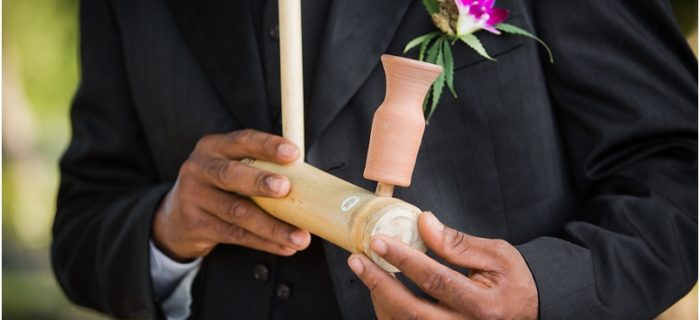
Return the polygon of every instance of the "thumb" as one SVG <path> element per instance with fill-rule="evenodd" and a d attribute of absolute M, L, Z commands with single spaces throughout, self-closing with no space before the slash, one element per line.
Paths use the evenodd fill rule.
<path fill-rule="evenodd" d="M 492 270 L 495 266 L 493 265 L 494 261 L 490 253 L 494 240 L 472 236 L 451 228 L 447 227 L 441 223 L 433 213 L 429 212 L 425 212 L 419 216 L 418 225 L 418 230 L 427 247 L 440 257 L 449 263 L 470 269 L 483 270 Z"/>

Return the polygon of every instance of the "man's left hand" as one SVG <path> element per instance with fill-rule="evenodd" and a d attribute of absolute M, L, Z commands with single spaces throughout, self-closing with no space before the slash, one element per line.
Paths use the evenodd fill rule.
<path fill-rule="evenodd" d="M 371 244 L 372 250 L 400 270 L 424 291 L 440 302 L 434 303 L 417 297 L 391 274 L 384 271 L 362 254 L 354 254 L 347 260 L 350 267 L 370 290 L 376 314 L 381 319 L 536 319 L 538 315 L 538 293 L 534 280 L 524 259 L 518 251 L 506 241 L 474 237 L 444 226 L 435 217 L 432 213 L 423 213 L 419 219 L 418 229 L 426 245 L 437 255 L 449 263 L 472 270 L 468 275 L 464 275 L 432 259 L 425 254 L 412 248 L 393 238 L 382 236 L 375 237 Z"/>

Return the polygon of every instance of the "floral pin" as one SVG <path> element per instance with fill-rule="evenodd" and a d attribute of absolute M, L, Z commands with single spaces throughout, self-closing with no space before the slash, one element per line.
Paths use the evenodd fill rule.
<path fill-rule="evenodd" d="M 423 0 L 423 4 L 430 15 L 435 25 L 440 31 L 435 31 L 418 37 L 410 41 L 404 49 L 404 53 L 419 46 L 419 60 L 441 65 L 444 71 L 433 84 L 426 97 L 423 109 L 427 123 L 435 111 L 443 90 L 446 85 L 454 97 L 457 98 L 453 83 L 454 71 L 454 63 L 451 48 L 459 39 L 482 56 L 490 60 L 497 61 L 488 54 L 480 41 L 473 33 L 482 30 L 498 35 L 502 32 L 529 37 L 539 42 L 546 49 L 551 63 L 553 63 L 553 57 L 550 49 L 542 40 L 530 33 L 516 26 L 504 22 L 509 14 L 508 10 L 494 7 L 495 0 Z"/>

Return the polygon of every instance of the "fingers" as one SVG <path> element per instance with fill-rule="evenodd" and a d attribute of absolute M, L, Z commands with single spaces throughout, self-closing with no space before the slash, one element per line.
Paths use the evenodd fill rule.
<path fill-rule="evenodd" d="M 210 212 L 229 224 L 237 226 L 263 239 L 274 242 L 280 245 L 298 250 L 302 250 L 309 246 L 311 237 L 308 231 L 302 230 L 275 218 L 265 212 L 253 203 L 236 195 L 224 192 L 214 189 L 205 189 L 198 196 L 202 199 L 206 199 L 202 204 L 204 210 Z"/>
<path fill-rule="evenodd" d="M 223 159 L 209 159 L 206 163 L 202 164 L 202 171 L 198 168 L 194 168 L 204 180 L 210 183 L 218 188 L 226 191 L 233 192 L 248 196 L 281 197 L 286 196 L 290 189 L 290 181 L 285 177 L 255 168 L 241 162 Z"/>
<path fill-rule="evenodd" d="M 209 148 L 221 154 L 230 159 L 238 160 L 246 157 L 251 158 L 279 163 L 283 164 L 293 162 L 299 155 L 300 151 L 293 143 L 282 137 L 250 129 L 246 129 L 221 135 L 212 135 L 204 137 L 200 141 L 201 147 L 205 148 Z"/>
<path fill-rule="evenodd" d="M 418 230 L 427 247 L 431 249 L 435 254 L 452 264 L 472 269 L 494 271 L 499 268 L 494 258 L 494 250 L 499 248 L 498 240 L 494 240 L 476 237 L 461 232 L 445 226 L 430 212 L 426 212 L 420 215 L 418 222 Z"/>
<path fill-rule="evenodd" d="M 307 247 L 310 241 L 310 234 L 271 217 L 250 202 L 237 197 L 233 193 L 249 196 L 282 197 L 290 191 L 290 181 L 285 177 L 254 168 L 236 160 L 247 157 L 280 163 L 292 163 L 299 155 L 298 148 L 282 137 L 251 130 L 244 130 L 231 133 L 210 135 L 200 139 L 194 151 L 181 167 L 177 182 L 158 210 L 160 219 L 154 222 L 154 234 L 161 244 L 165 243 L 175 257 L 201 256 L 207 254 L 215 244 L 220 242 L 237 244 L 282 255 L 288 255 Z"/>
<path fill-rule="evenodd" d="M 192 155 L 182 166 L 180 175 L 192 175 L 221 189 L 249 196 L 282 197 L 289 193 L 290 183 L 286 177 L 264 171 L 237 161 L 245 157 L 281 163 L 289 163 L 297 159 L 300 151 L 295 145 L 282 137 L 258 131 L 248 129 L 224 134 L 216 134 L 206 136 L 200 139 Z"/>
<path fill-rule="evenodd" d="M 370 290 L 377 314 L 380 318 L 385 317 L 391 319 L 423 319 L 427 318 L 444 319 L 452 319 L 455 315 L 443 306 L 438 305 L 418 298 L 412 293 L 397 279 L 374 264 L 365 256 L 361 254 L 353 254 L 348 260 L 348 264 L 353 271 Z"/>
<path fill-rule="evenodd" d="M 423 253 L 408 246 L 398 240 L 384 236 L 377 236 L 372 240 L 371 245 L 372 250 L 401 271 L 425 292 L 448 305 L 453 306 L 461 305 L 470 306 L 478 305 L 477 297 L 483 296 L 485 292 L 480 287 L 465 276 L 435 261 Z"/>
<path fill-rule="evenodd" d="M 209 230 L 208 235 L 212 242 L 218 243 L 233 244 L 274 254 L 284 256 L 290 256 L 297 252 L 296 249 L 262 238 L 238 226 L 229 223 L 215 216 L 203 212 L 202 224 L 206 225 L 206 229 Z"/>

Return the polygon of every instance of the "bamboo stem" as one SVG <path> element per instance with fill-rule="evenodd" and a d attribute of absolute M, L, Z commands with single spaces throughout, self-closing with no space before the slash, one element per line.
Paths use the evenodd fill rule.
<path fill-rule="evenodd" d="M 417 220 L 421 213 L 420 209 L 399 199 L 391 197 L 377 196 L 368 191 L 303 162 L 282 165 L 269 162 L 248 159 L 245 163 L 259 169 L 288 177 L 293 187 L 284 198 L 250 197 L 258 206 L 274 217 L 308 231 L 350 252 L 362 252 L 389 273 L 399 271 L 371 250 L 370 243 L 374 236 L 381 234 L 397 239 L 425 253 L 426 249 L 417 229 Z"/>
<path fill-rule="evenodd" d="M 304 118 L 303 75 L 302 42 L 301 13 L 301 0 L 279 0 L 280 63 L 281 69 L 281 98 L 282 116 L 283 136 L 297 145 L 301 152 L 297 161 L 303 162 L 305 153 L 304 138 Z"/>
<path fill-rule="evenodd" d="M 394 185 L 381 182 L 378 182 L 377 187 L 375 193 L 375 195 L 383 197 L 392 197 L 393 195 L 394 189 Z"/>

